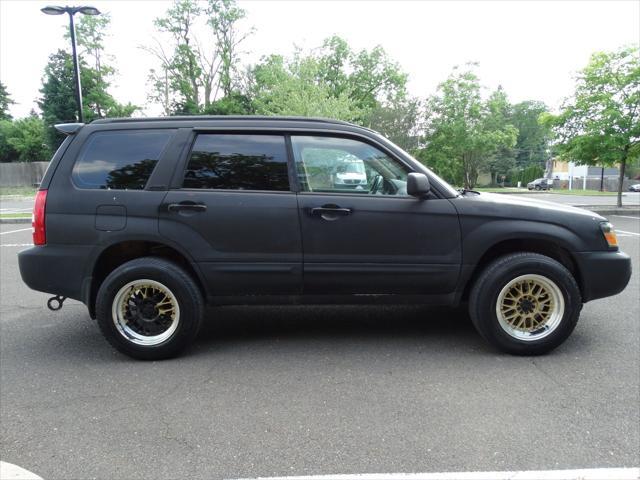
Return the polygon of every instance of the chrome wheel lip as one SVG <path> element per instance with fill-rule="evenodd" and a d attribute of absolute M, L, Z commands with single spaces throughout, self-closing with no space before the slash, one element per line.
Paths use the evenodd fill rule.
<path fill-rule="evenodd" d="M 556 330 L 561 323 L 565 312 L 565 303 L 564 296 L 557 284 L 547 277 L 537 274 L 525 274 L 512 279 L 502 288 L 498 296 L 496 304 L 496 315 L 500 326 L 507 334 L 516 339 L 527 342 L 537 341 L 548 336 Z M 513 326 L 507 319 L 503 313 L 502 307 L 508 292 L 516 285 L 520 284 L 525 281 L 533 283 L 544 288 L 551 297 L 553 304 L 548 316 L 542 325 L 536 331 L 527 331 Z"/>
<path fill-rule="evenodd" d="M 180 322 L 180 307 L 175 295 L 168 287 L 157 281 L 149 279 L 137 279 L 126 284 L 118 290 L 112 303 L 112 319 L 119 333 L 128 341 L 137 345 L 146 346 L 156 346 L 162 344 L 172 337 L 177 329 Z M 170 300 L 175 312 L 172 318 L 172 321 L 168 328 L 160 334 L 151 336 L 143 335 L 137 332 L 130 327 L 124 315 L 124 308 L 131 292 L 132 287 L 140 287 L 142 286 L 151 287 L 162 291 Z"/>

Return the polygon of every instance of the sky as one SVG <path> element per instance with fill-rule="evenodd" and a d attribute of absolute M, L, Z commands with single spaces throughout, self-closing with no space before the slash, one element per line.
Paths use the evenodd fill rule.
<path fill-rule="evenodd" d="M 539 0 L 535 1 L 461 1 L 311 1 L 240 0 L 238 4 L 248 12 L 242 28 L 255 27 L 255 32 L 243 45 L 243 62 L 250 65 L 270 53 L 291 54 L 296 45 L 306 50 L 319 46 L 323 39 L 335 34 L 342 36 L 356 50 L 381 45 L 409 76 L 409 92 L 421 98 L 430 96 L 456 65 L 478 61 L 480 81 L 490 90 L 502 85 L 512 102 L 534 99 L 541 100 L 555 110 L 573 90 L 575 73 L 586 65 L 591 53 L 640 43 L 640 0 L 568 1 Z M 0 77 L 16 104 L 10 108 L 14 117 L 26 116 L 36 105 L 47 56 L 59 48 L 70 49 L 69 42 L 62 37 L 68 21 L 66 16 L 46 16 L 39 11 L 43 6 L 57 3 L 32 0 L 0 0 Z M 147 76 L 156 61 L 140 47 L 154 42 L 153 19 L 163 14 L 170 5 L 168 1 L 86 0 L 91 5 L 111 14 L 111 25 L 106 47 L 118 72 L 111 91 L 117 100 L 143 106 L 145 115 L 159 114 L 160 108 L 147 102 Z"/>

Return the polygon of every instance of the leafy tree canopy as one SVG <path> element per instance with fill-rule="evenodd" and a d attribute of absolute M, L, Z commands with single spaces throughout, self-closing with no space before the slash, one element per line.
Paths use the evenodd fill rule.
<path fill-rule="evenodd" d="M 562 158 L 584 164 L 597 165 L 620 165 L 620 177 L 617 206 L 621 206 L 622 187 L 627 161 L 640 155 L 640 68 L 639 51 L 637 47 L 627 47 L 614 52 L 599 52 L 592 55 L 588 64 L 579 74 L 576 80 L 575 92 L 572 98 L 566 101 L 562 111 L 558 116 L 543 115 L 542 121 L 553 128 L 559 139 L 557 147 Z"/>
<path fill-rule="evenodd" d="M 361 112 L 357 104 L 349 95 L 350 91 L 343 91 L 336 96 L 330 85 L 318 81 L 318 77 L 321 71 L 321 65 L 317 58 L 310 56 L 304 57 L 297 53 L 292 60 L 286 60 L 281 56 L 273 55 L 254 68 L 252 94 L 255 111 L 259 114 L 276 115 L 317 116 L 353 121 L 361 117 Z"/>
<path fill-rule="evenodd" d="M 427 107 L 426 147 L 419 156 L 453 183 L 463 183 L 466 188 L 473 188 L 476 184 L 480 173 L 488 168 L 490 159 L 502 147 L 510 148 L 515 145 L 517 130 L 507 122 L 507 98 L 501 90 L 495 91 L 487 101 L 483 100 L 481 93 L 482 88 L 471 64 L 464 70 L 455 69 L 446 81 L 440 84 L 436 93 L 428 100 Z"/>
<path fill-rule="evenodd" d="M 10 120 L 12 117 L 9 112 L 9 106 L 15 103 L 11 99 L 7 90 L 4 84 L 0 81 L 0 120 Z"/>

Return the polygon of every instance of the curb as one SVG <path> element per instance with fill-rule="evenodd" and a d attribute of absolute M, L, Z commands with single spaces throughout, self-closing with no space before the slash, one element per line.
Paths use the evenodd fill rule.
<path fill-rule="evenodd" d="M 615 207 L 599 206 L 579 205 L 575 205 L 575 207 L 585 209 L 601 215 L 627 215 L 640 216 L 640 207 L 621 207 L 623 208 Z"/>
<path fill-rule="evenodd" d="M 31 217 L 26 217 L 22 218 L 0 218 L 0 224 L 30 224 L 32 220 Z"/>

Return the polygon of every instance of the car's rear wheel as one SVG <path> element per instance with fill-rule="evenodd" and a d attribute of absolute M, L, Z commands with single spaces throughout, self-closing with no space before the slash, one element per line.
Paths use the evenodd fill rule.
<path fill-rule="evenodd" d="M 193 278 L 183 269 L 174 263 L 161 258 L 143 257 L 123 264 L 108 275 L 99 289 L 96 302 L 96 315 L 100 329 L 109 342 L 118 350 L 134 358 L 152 360 L 168 358 L 176 355 L 189 345 L 197 334 L 201 321 L 203 309 L 203 300 L 199 289 Z"/>
<path fill-rule="evenodd" d="M 535 188 L 535 190 L 540 191 L 542 187 L 539 185 L 537 185 L 533 188 Z"/>
<path fill-rule="evenodd" d="M 582 305 L 581 294 L 573 276 L 563 265 L 550 257 L 533 253 L 517 253 L 504 256 L 496 260 L 485 269 L 476 281 L 470 294 L 469 309 L 472 320 L 479 333 L 493 346 L 508 353 L 520 355 L 536 355 L 545 353 L 555 348 L 567 339 L 576 325 Z"/>

